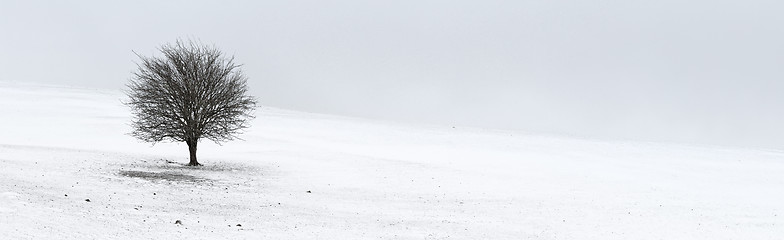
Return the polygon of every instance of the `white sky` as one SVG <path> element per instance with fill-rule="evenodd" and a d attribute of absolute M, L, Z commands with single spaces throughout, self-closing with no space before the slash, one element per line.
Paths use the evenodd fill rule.
<path fill-rule="evenodd" d="M 784 36 L 784 2 L 759 0 L 741 1 L 648 1 L 628 0 L 566 1 L 211 1 L 85 1 L 75 2 L 1 1 L 0 6 L 0 81 L 40 82 L 113 89 L 121 89 L 135 68 L 132 50 L 144 55 L 156 54 L 156 47 L 179 38 L 198 38 L 236 56 L 250 79 L 251 89 L 263 105 L 317 112 L 407 121 L 513 129 L 584 136 L 784 148 Z"/>

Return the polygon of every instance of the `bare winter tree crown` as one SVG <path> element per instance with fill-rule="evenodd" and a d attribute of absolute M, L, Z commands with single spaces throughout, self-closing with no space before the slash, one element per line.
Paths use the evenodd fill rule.
<path fill-rule="evenodd" d="M 234 63 L 233 57 L 227 58 L 217 48 L 203 45 L 192 41 L 186 42 L 178 41 L 174 44 L 165 44 L 159 48 L 164 57 L 145 57 L 137 54 L 141 61 L 137 63 L 138 68 L 133 74 L 129 84 L 127 94 L 130 100 L 126 103 L 131 109 L 134 116 L 132 123 L 132 136 L 147 142 L 171 141 L 188 143 L 191 150 L 191 163 L 195 165 L 195 146 L 202 137 L 218 143 L 235 139 L 242 129 L 247 128 L 256 106 L 256 100 L 248 94 L 246 78 L 240 70 L 240 65 Z"/>

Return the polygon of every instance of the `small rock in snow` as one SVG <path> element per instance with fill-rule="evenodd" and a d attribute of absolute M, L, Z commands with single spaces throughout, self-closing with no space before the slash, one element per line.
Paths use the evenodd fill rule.
<path fill-rule="evenodd" d="M 181 220 L 177 220 L 173 223 L 176 224 L 182 225 L 182 224 Z"/>
<path fill-rule="evenodd" d="M 307 192 L 308 193 L 312 193 L 309 189 Z"/>
<path fill-rule="evenodd" d="M 85 199 L 86 202 L 91 202 L 91 200 L 89 199 Z"/>

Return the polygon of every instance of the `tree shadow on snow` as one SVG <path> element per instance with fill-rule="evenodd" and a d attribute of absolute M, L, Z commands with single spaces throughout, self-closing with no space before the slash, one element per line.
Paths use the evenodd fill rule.
<path fill-rule="evenodd" d="M 119 175 L 127 177 L 138 178 L 153 181 L 160 181 L 162 180 L 176 182 L 202 182 L 209 181 L 209 179 L 194 176 L 190 175 L 173 172 L 168 171 L 164 172 L 158 172 L 136 171 L 130 170 L 126 171 L 124 170 L 119 171 Z"/>
<path fill-rule="evenodd" d="M 201 166 L 189 166 L 185 163 L 175 162 L 163 158 L 142 160 L 136 162 L 119 164 L 117 175 L 123 177 L 142 179 L 155 182 L 184 183 L 211 184 L 247 182 L 267 174 L 271 170 L 267 167 L 244 163 L 216 161 L 217 162 L 207 161 Z"/>

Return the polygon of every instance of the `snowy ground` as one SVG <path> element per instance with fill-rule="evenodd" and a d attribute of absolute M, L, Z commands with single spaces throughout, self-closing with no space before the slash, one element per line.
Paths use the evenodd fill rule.
<path fill-rule="evenodd" d="M 187 148 L 181 144 L 141 144 L 127 135 L 129 116 L 119 92 L 0 82 L 0 237 L 8 239 L 422 239 L 784 239 L 784 151 L 719 148 L 647 143 L 615 142 L 528 135 L 517 132 L 430 126 L 418 126 L 263 108 L 243 140 L 218 146 L 204 141 L 198 150 L 203 168 L 182 167 L 187 161 Z"/>

